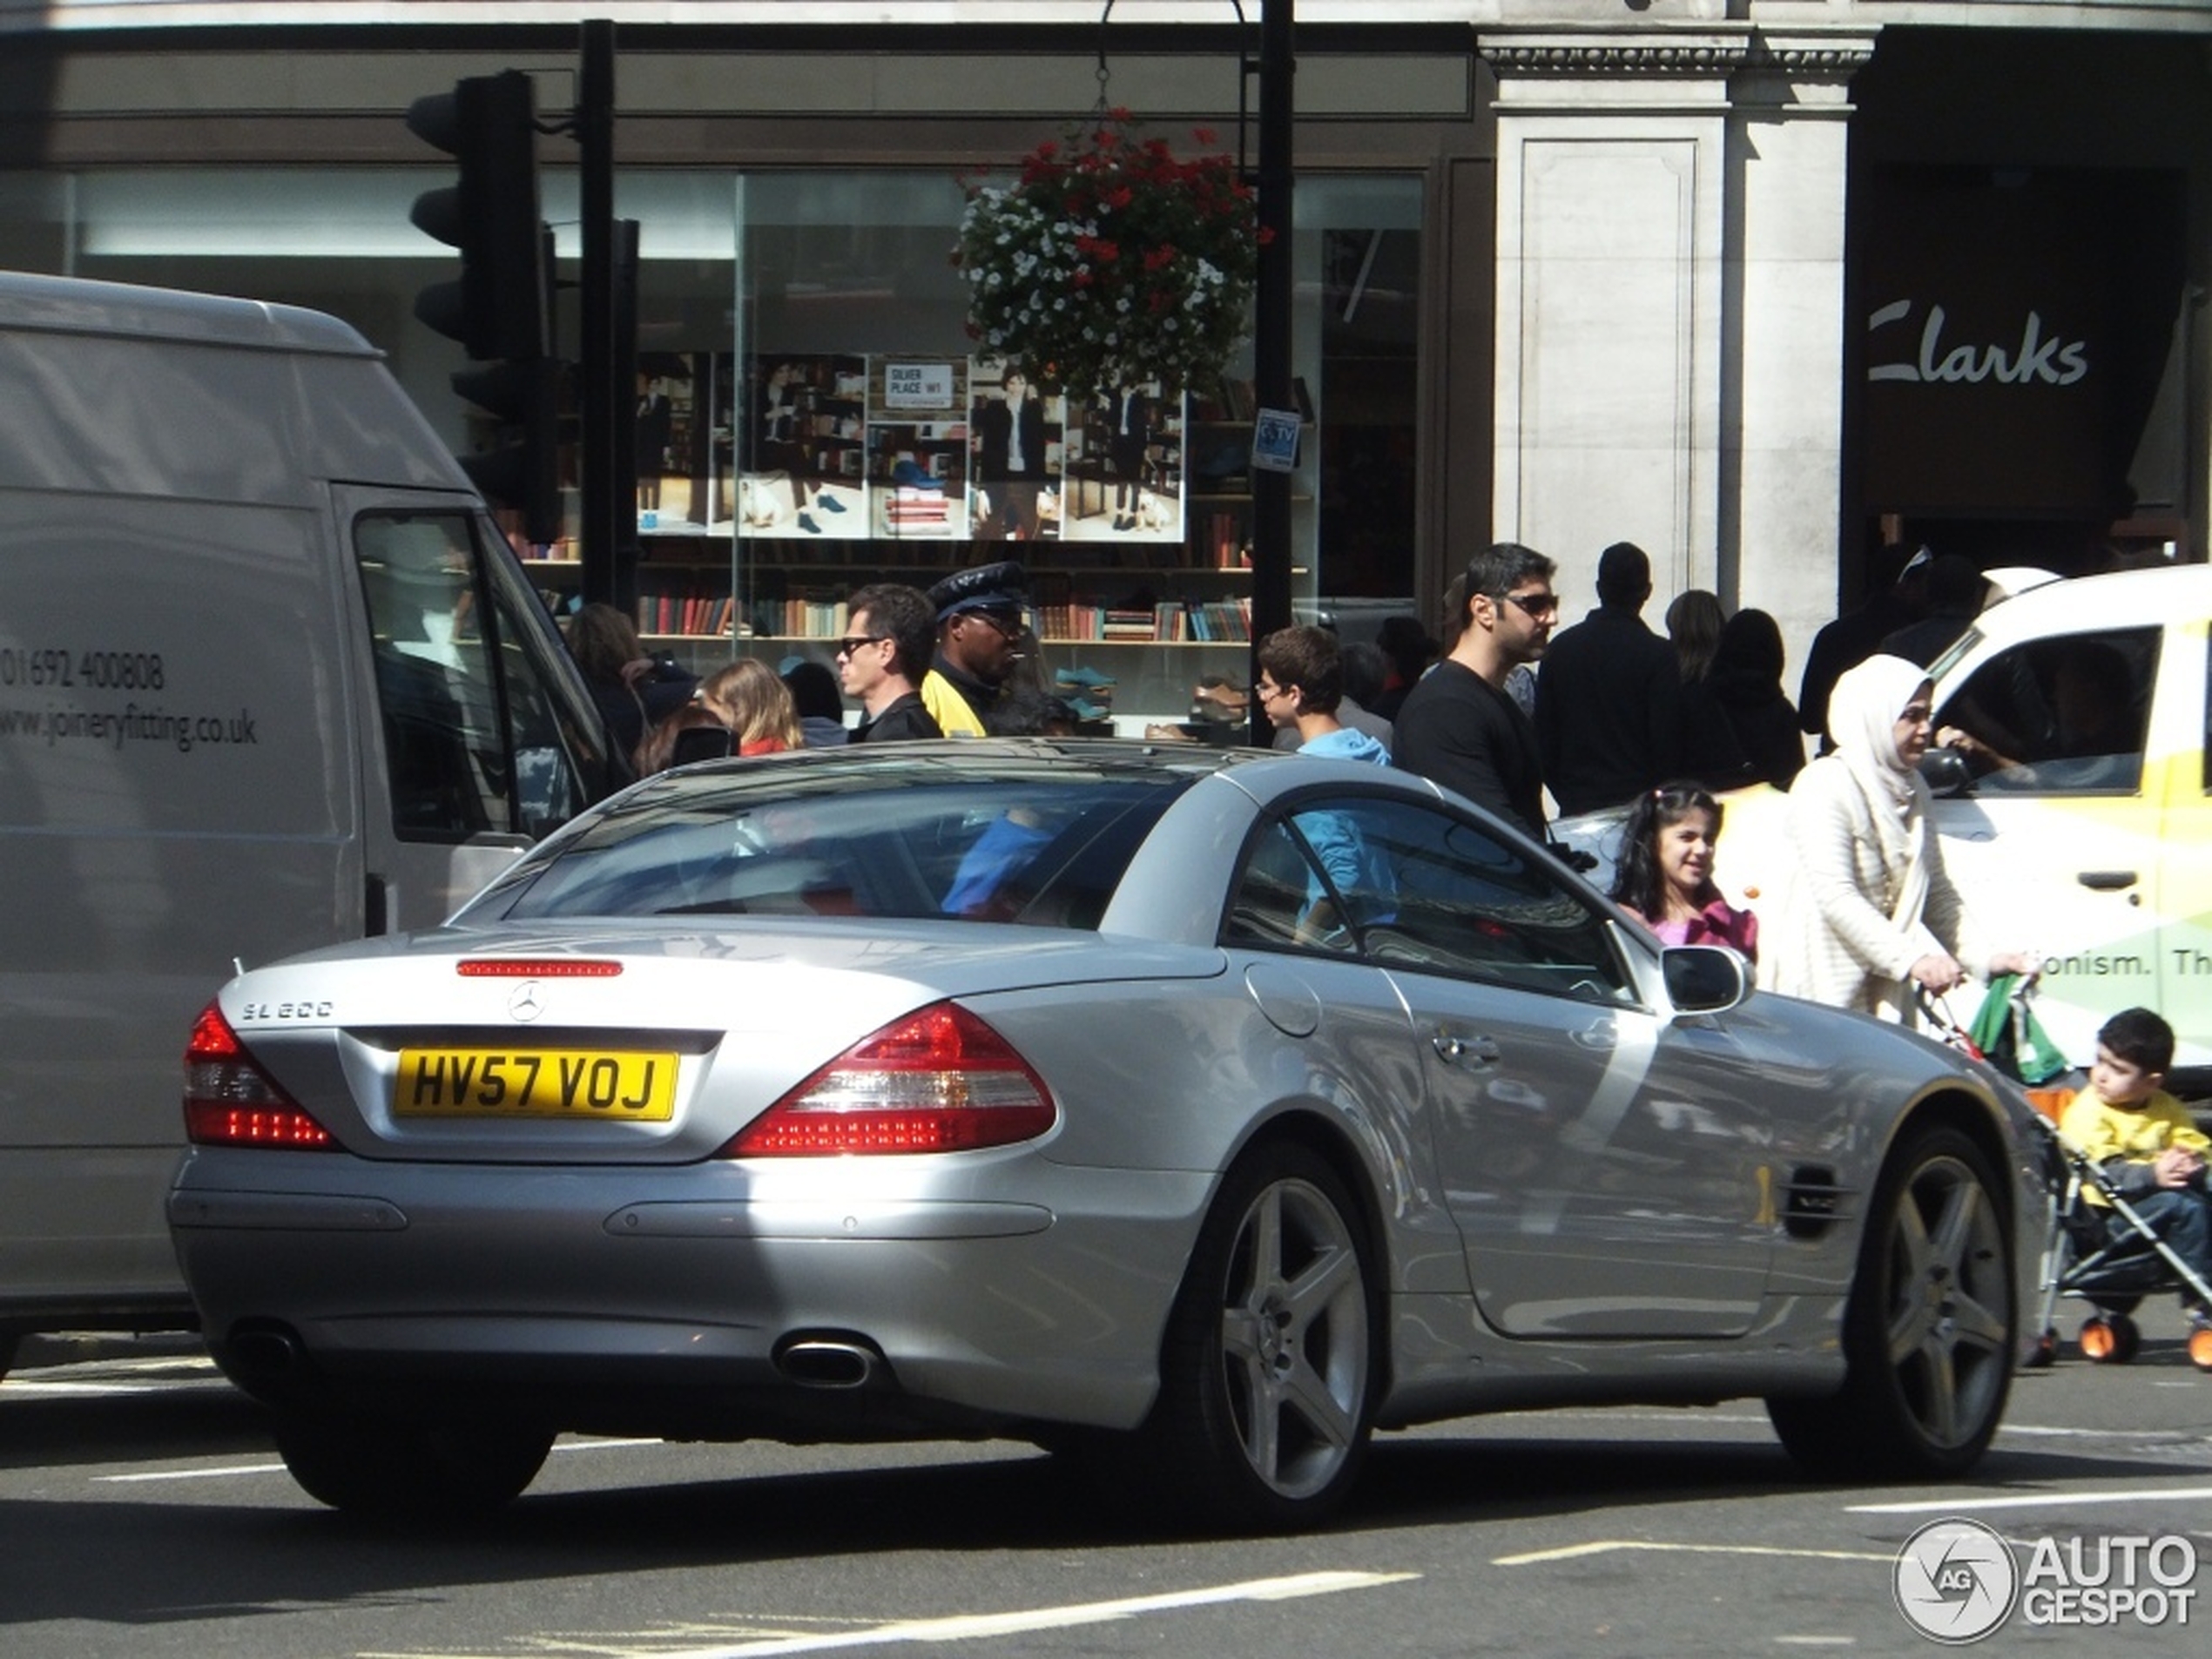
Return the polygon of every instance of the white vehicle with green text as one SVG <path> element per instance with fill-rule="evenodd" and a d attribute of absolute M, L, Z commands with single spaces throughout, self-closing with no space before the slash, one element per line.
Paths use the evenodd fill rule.
<path fill-rule="evenodd" d="M 2141 1004 L 2161 1011 L 2176 1029 L 2182 1087 L 2201 1096 L 2212 1082 L 2212 776 L 2208 774 L 2208 621 L 2212 619 L 2212 566 L 2192 563 L 2050 583 L 1993 605 L 1933 666 L 1937 732 L 1951 745 L 1932 750 L 1923 769 L 1936 795 L 1933 813 L 1948 873 L 1992 943 L 2040 952 L 2044 968 L 2034 1006 L 2039 1019 L 2072 1061 L 2087 1065 L 2099 1024 L 2118 1008 Z M 1715 875 L 1730 898 L 1757 907 L 1789 858 L 1784 797 L 1764 787 L 1730 795 Z M 1609 859 L 1618 813 L 1562 822 L 1561 838 Z M 1953 1014 L 1970 1019 L 1973 1000 L 1953 994 Z"/>

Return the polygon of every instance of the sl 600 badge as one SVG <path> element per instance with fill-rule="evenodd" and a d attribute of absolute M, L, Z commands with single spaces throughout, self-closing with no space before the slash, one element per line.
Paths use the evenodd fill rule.
<path fill-rule="evenodd" d="M 240 1010 L 240 1018 L 248 1021 L 305 1020 L 329 1018 L 334 1004 L 327 1001 L 291 1001 L 273 1003 L 249 1002 Z"/>

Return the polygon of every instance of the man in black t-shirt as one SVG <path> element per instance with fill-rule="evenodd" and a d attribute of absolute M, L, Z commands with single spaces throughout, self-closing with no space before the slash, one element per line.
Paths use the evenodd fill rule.
<path fill-rule="evenodd" d="M 1558 612 L 1554 561 L 1519 543 L 1500 542 L 1475 556 L 1449 602 L 1457 613 L 1448 622 L 1458 631 L 1445 656 L 1408 693 L 1393 725 L 1393 764 L 1462 795 L 1542 840 L 1546 836 L 1542 767 L 1533 725 L 1504 686 L 1514 667 L 1541 658 Z"/>
<path fill-rule="evenodd" d="M 1681 664 L 1670 642 L 1645 625 L 1640 613 L 1651 590 L 1649 556 L 1633 543 L 1620 542 L 1603 550 L 1597 570 L 1598 606 L 1551 641 L 1537 685 L 1534 720 L 1547 781 L 1562 815 L 1576 815 L 1625 803 L 1683 772 L 1684 744 Z"/>

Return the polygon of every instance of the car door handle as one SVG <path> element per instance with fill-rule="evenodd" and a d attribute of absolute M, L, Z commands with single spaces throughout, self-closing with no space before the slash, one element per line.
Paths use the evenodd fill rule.
<path fill-rule="evenodd" d="M 2079 873 L 2077 879 L 2081 885 L 2096 891 L 2120 891 L 2137 885 L 2140 878 L 2137 872 L 2130 870 L 2089 870 Z"/>
<path fill-rule="evenodd" d="M 1452 1035 L 1440 1033 L 1433 1038 L 1433 1046 L 1441 1059 L 1451 1064 L 1458 1064 L 1471 1061 L 1480 1065 L 1495 1064 L 1501 1057 L 1501 1050 L 1494 1039 L 1486 1035 L 1464 1039 Z"/>

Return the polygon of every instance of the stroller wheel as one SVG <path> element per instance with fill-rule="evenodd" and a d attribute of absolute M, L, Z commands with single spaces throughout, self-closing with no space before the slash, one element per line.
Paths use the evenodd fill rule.
<path fill-rule="evenodd" d="M 2133 1319 L 2122 1312 L 2094 1317 L 2085 1322 L 2077 1339 L 2082 1353 L 2094 1364 L 2126 1364 L 2134 1357 L 2140 1346 L 2140 1332 Z"/>
<path fill-rule="evenodd" d="M 2212 1326 L 2200 1326 L 2191 1332 L 2186 1349 L 2193 1364 L 2201 1370 L 2212 1372 Z"/>
<path fill-rule="evenodd" d="M 2047 1368 L 2054 1363 L 2059 1349 L 2059 1337 L 2055 1328 L 2047 1327 L 2036 1339 L 2022 1359 L 2022 1369 L 2036 1370 Z"/>

